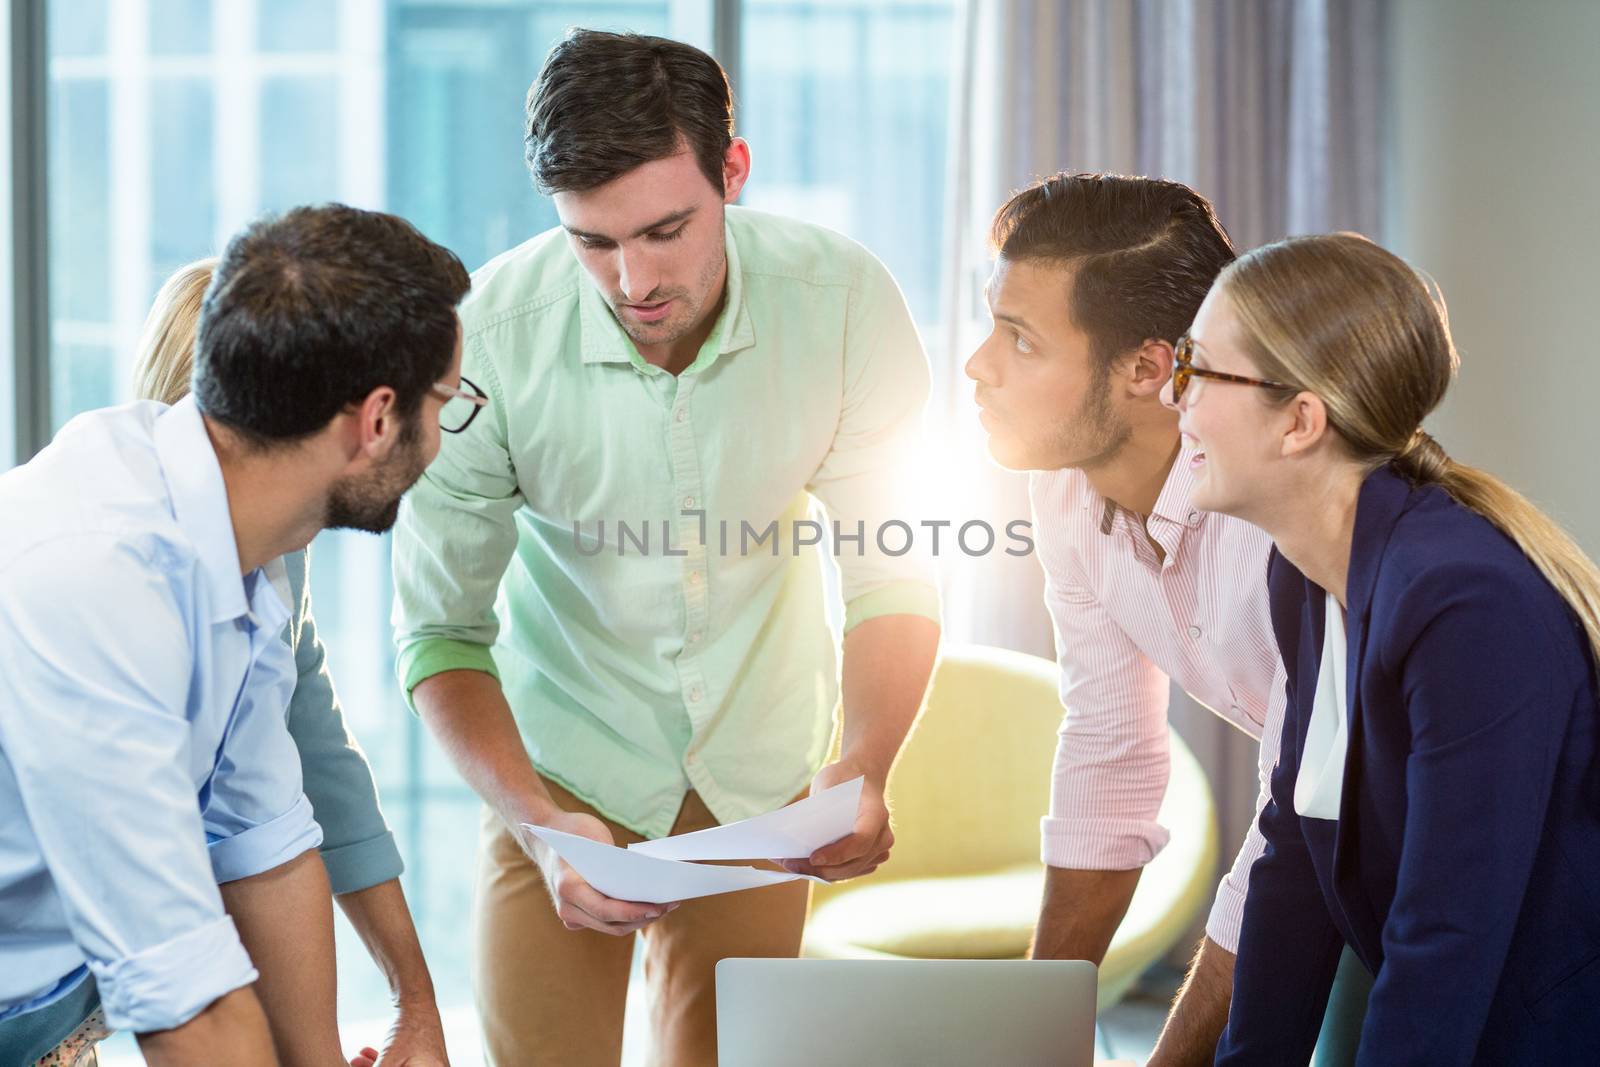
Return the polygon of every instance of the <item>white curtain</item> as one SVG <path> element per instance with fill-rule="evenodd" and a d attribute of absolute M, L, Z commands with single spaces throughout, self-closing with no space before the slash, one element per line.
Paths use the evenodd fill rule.
<path fill-rule="evenodd" d="M 997 526 L 1028 515 L 1025 478 L 988 465 L 962 363 L 989 329 L 981 289 L 991 267 L 986 235 L 994 211 L 1011 193 L 1041 176 L 1064 170 L 1141 174 L 1185 181 L 1210 199 L 1240 250 L 1295 233 L 1351 229 L 1377 236 L 1380 215 L 1387 0 L 968 0 L 964 8 L 952 113 L 951 231 L 943 333 L 932 349 L 949 355 L 936 379 L 935 402 L 948 433 L 949 483 L 961 492 L 961 510 Z M 948 637 L 1054 655 L 1037 559 L 992 556 L 946 559 L 944 575 Z M 1244 834 L 1256 792 L 1254 743 L 1175 691 L 1171 719 L 1210 773 L 1221 813 L 1225 861 Z"/>

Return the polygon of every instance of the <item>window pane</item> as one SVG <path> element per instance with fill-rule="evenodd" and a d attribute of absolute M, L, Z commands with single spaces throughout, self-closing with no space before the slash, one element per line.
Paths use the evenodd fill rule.
<path fill-rule="evenodd" d="M 339 44 L 338 39 L 340 4 L 326 0 L 272 0 L 258 7 L 259 40 L 262 51 L 283 52 L 302 52 L 314 50 L 337 51 Z"/>
<path fill-rule="evenodd" d="M 51 344 L 51 389 L 58 422 L 64 422 L 71 416 L 60 413 L 83 411 L 110 405 L 117 399 L 119 385 L 113 349 L 109 345 L 90 343 L 65 343 L 57 336 Z"/>
<path fill-rule="evenodd" d="M 163 280 L 177 268 L 210 251 L 215 227 L 215 202 L 213 196 L 195 196 L 196 190 L 210 190 L 214 185 L 213 87 L 209 80 L 196 78 L 161 78 L 151 84 L 151 195 L 150 268 L 146 283 L 148 303 Z"/>
<path fill-rule="evenodd" d="M 155 54 L 202 54 L 209 51 L 212 31 L 212 0 L 149 0 L 149 27 L 151 52 Z"/>
<path fill-rule="evenodd" d="M 112 402 L 116 395 L 112 364 L 102 346 L 73 343 L 71 339 L 109 331 L 112 310 L 110 209 L 109 94 L 103 77 L 74 77 L 54 85 L 49 102 L 49 187 L 52 420 L 56 428 L 77 412 Z"/>
<path fill-rule="evenodd" d="M 743 200 L 751 205 L 828 225 L 862 242 L 885 262 L 900 284 L 920 325 L 936 321 L 942 252 L 948 102 L 955 6 L 948 0 L 748 0 L 743 15 L 739 125 L 752 142 L 755 166 Z"/>
<path fill-rule="evenodd" d="M 274 76 L 263 83 L 261 93 L 260 209 L 278 212 L 294 205 L 339 199 L 338 107 L 339 87 L 337 78 L 331 74 L 322 76 Z"/>
<path fill-rule="evenodd" d="M 59 317 L 76 320 L 106 321 L 110 312 L 109 273 L 109 98 L 104 80 L 95 77 L 68 81 L 50 98 L 50 238 L 52 250 L 51 306 Z"/>
<path fill-rule="evenodd" d="M 86 56 L 103 54 L 106 50 L 108 21 L 107 0 L 51 0 L 47 17 L 46 31 L 52 56 Z"/>

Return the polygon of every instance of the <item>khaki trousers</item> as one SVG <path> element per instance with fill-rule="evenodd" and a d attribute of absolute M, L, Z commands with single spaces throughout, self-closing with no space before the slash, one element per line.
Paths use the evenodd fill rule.
<path fill-rule="evenodd" d="M 801 881 L 688 901 L 636 935 L 616 937 L 590 930 L 570 931 L 558 919 L 543 877 L 498 817 L 484 809 L 475 906 L 475 988 L 488 1062 L 496 1067 L 617 1067 L 621 1053 L 624 1012 L 635 936 L 643 936 L 651 1025 L 650 1063 L 662 1067 L 710 1067 L 716 1063 L 715 964 L 725 957 L 796 957 L 809 905 L 810 881 Z M 591 813 L 606 823 L 619 847 L 638 841 L 642 836 L 613 823 L 554 783 L 546 781 L 552 797 L 562 809 Z M 671 833 L 680 835 L 717 824 L 696 793 L 687 794 Z"/>

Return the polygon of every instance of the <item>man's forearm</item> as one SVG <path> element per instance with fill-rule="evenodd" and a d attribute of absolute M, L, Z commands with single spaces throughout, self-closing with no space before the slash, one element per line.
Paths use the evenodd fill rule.
<path fill-rule="evenodd" d="M 1202 940 L 1147 1067 L 1196 1067 L 1214 1062 L 1217 1043 L 1227 1023 L 1230 1008 L 1235 956 L 1206 937 Z"/>
<path fill-rule="evenodd" d="M 844 712 L 841 760 L 858 768 L 881 789 L 921 707 L 937 654 L 940 630 L 936 621 L 919 615 L 895 614 L 868 619 L 853 628 L 844 639 L 841 673 L 841 695 Z"/>
<path fill-rule="evenodd" d="M 1100 964 L 1134 894 L 1142 869 L 1122 870 L 1078 870 L 1048 867 L 1043 898 L 1031 956 L 1035 959 L 1081 959 Z"/>
<path fill-rule="evenodd" d="M 335 961 L 329 884 L 320 857 L 313 849 L 261 874 L 220 885 L 223 902 L 260 976 L 255 988 L 280 1058 L 285 1065 L 325 1067 L 342 1063 L 337 1026 Z"/>
<path fill-rule="evenodd" d="M 413 703 L 423 720 L 468 784 L 514 831 L 522 821 L 539 824 L 558 809 L 530 760 L 498 680 L 481 670 L 449 670 L 422 680 L 412 691 Z"/>
<path fill-rule="evenodd" d="M 183 1025 L 170 1030 L 138 1034 L 137 1040 L 146 1063 L 151 1067 L 213 1067 L 217 1064 L 226 1064 L 230 1067 L 279 1067 L 265 1015 L 257 997 L 249 986 L 224 994 Z"/>
<path fill-rule="evenodd" d="M 366 889 L 339 895 L 335 898 L 366 947 L 372 959 L 386 977 L 396 1006 L 404 1010 L 420 1010 L 436 1013 L 435 992 L 412 917 L 397 877 Z"/>

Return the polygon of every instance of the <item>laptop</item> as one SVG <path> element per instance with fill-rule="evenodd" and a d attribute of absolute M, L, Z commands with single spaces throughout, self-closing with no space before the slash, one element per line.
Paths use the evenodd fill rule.
<path fill-rule="evenodd" d="M 1097 976 L 1095 965 L 1082 961 L 989 960 L 846 960 L 729 958 L 716 966 L 718 1047 L 720 1067 L 856 1067 L 939 1067 L 943 1065 L 1093 1067 Z"/>

